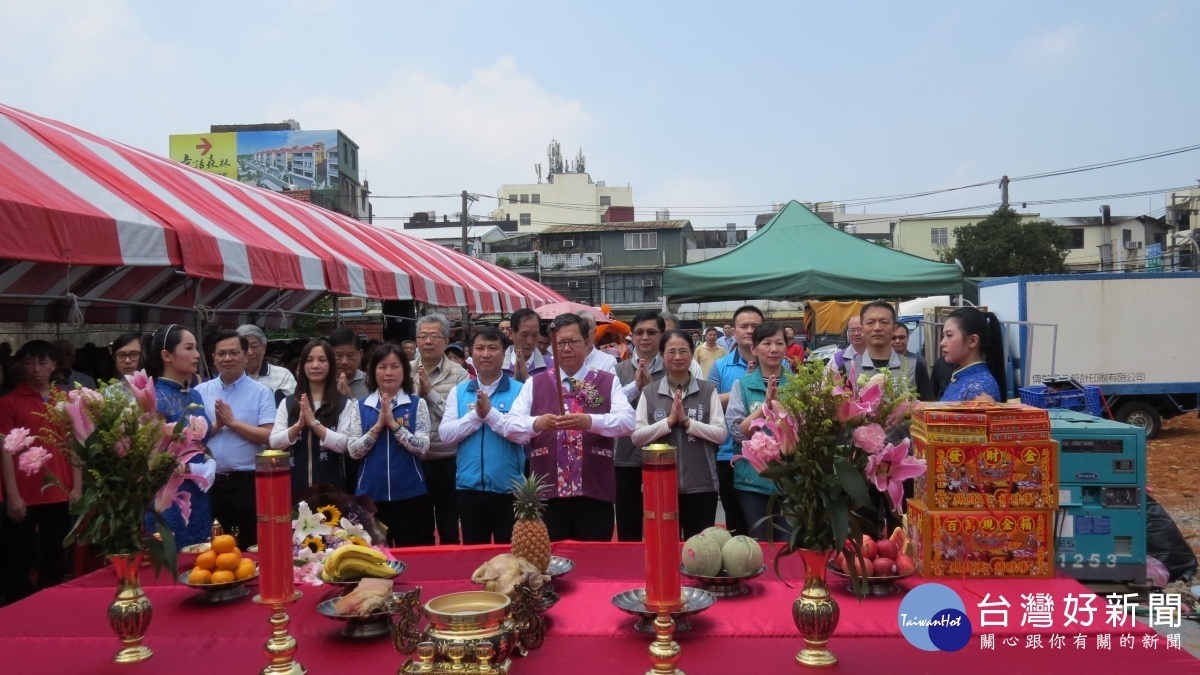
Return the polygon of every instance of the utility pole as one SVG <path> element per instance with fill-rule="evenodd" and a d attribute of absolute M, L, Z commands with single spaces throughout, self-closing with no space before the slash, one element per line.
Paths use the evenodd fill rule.
<path fill-rule="evenodd" d="M 1113 271 L 1114 254 L 1113 250 L 1111 234 L 1111 213 L 1109 205 L 1103 205 L 1100 207 L 1101 215 L 1101 227 L 1102 237 L 1100 246 L 1101 270 L 1105 272 L 1109 272 Z"/>
<path fill-rule="evenodd" d="M 468 203 L 469 196 L 467 191 L 463 190 L 461 194 L 461 211 L 460 215 L 461 225 L 461 252 L 465 255 L 469 255 L 467 248 L 468 232 L 468 221 L 467 217 Z"/>
<path fill-rule="evenodd" d="M 1009 204 L 1009 196 L 1008 187 L 1010 182 L 1008 176 L 1004 175 L 1000 180 L 999 186 L 1001 191 L 1001 209 L 1008 208 Z"/>

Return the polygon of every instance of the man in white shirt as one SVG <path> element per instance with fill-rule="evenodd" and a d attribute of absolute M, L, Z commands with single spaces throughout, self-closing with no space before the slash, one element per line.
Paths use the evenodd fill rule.
<path fill-rule="evenodd" d="M 844 374 L 850 370 L 858 371 L 861 366 L 863 355 L 866 350 L 866 341 L 861 316 L 855 315 L 849 319 L 846 333 L 849 344 L 845 349 L 834 353 L 833 357 L 827 362 L 827 369 L 834 371 L 838 371 Z"/>
<path fill-rule="evenodd" d="M 588 337 L 586 347 L 587 351 L 583 363 L 586 368 L 605 371 L 615 375 L 617 363 L 616 358 L 606 352 L 596 349 L 593 343 L 597 321 L 595 315 L 587 310 L 580 310 L 577 314 L 586 325 Z"/>
<path fill-rule="evenodd" d="M 543 356 L 536 344 L 541 331 L 540 317 L 532 309 L 522 308 L 513 312 L 510 323 L 513 327 L 512 343 L 504 353 L 503 372 L 518 381 L 523 382 L 530 377 L 548 369 L 554 364 L 552 358 Z"/>
<path fill-rule="evenodd" d="M 252 379 L 272 390 L 276 405 L 288 396 L 294 394 L 297 383 L 292 373 L 285 368 L 269 364 L 266 359 L 267 338 L 265 333 L 258 325 L 246 324 L 238 327 L 237 334 L 246 338 L 248 342 L 248 349 L 246 353 L 246 374 Z"/>
<path fill-rule="evenodd" d="M 591 338 L 587 323 L 579 315 L 565 314 L 556 318 L 552 325 L 560 359 L 554 380 L 544 376 L 532 378 L 521 390 L 514 402 L 505 435 L 511 442 L 531 446 L 530 471 L 549 482 L 546 523 L 552 540 L 610 541 L 613 535 L 615 490 L 614 449 L 615 439 L 630 434 L 635 426 L 635 413 L 616 376 L 608 371 L 587 368 L 584 357 Z M 557 390 L 562 387 L 561 410 Z"/>

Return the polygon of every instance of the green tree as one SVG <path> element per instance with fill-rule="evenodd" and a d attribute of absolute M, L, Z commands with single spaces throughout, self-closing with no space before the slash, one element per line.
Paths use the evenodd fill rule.
<path fill-rule="evenodd" d="M 1069 251 L 1070 235 L 1065 229 L 1049 221 L 1023 221 L 1020 214 L 1009 207 L 1001 207 L 983 220 L 959 228 L 954 232 L 955 244 L 951 247 L 944 247 L 939 251 L 944 262 L 960 261 L 967 276 L 986 277 L 1062 273 L 1068 271 L 1065 260 Z"/>

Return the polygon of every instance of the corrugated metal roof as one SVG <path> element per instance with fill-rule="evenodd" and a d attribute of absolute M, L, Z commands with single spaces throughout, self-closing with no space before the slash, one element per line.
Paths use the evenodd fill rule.
<path fill-rule="evenodd" d="M 690 220 L 669 220 L 665 221 L 642 221 L 589 224 L 556 225 L 550 226 L 541 231 L 541 234 L 550 234 L 588 232 L 635 231 L 671 229 L 682 229 L 690 226 Z"/>
<path fill-rule="evenodd" d="M 462 231 L 461 225 L 453 227 L 418 228 L 398 230 L 407 235 L 426 240 L 460 239 Z M 498 226 L 468 226 L 468 239 L 480 239 L 487 243 L 506 239 L 506 235 Z"/>

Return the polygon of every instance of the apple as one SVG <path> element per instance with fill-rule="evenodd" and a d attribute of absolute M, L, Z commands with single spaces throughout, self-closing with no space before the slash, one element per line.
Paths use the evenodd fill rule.
<path fill-rule="evenodd" d="M 868 535 L 863 534 L 862 549 L 864 557 L 871 561 L 878 556 L 878 544 Z"/>
<path fill-rule="evenodd" d="M 877 544 L 878 553 L 877 558 L 886 558 L 895 560 L 900 552 L 896 543 L 890 539 L 882 539 Z"/>
<path fill-rule="evenodd" d="M 843 564 L 843 571 L 848 575 L 850 574 L 851 560 L 856 567 L 858 576 L 863 577 L 871 576 L 872 562 L 868 560 L 861 559 L 851 555 Z"/>
<path fill-rule="evenodd" d="M 900 554 L 896 559 L 896 565 L 898 574 L 903 575 L 915 573 L 915 562 L 911 556 L 904 554 Z"/>
<path fill-rule="evenodd" d="M 896 575 L 897 571 L 897 567 L 896 563 L 893 559 L 884 557 L 877 557 L 872 561 L 873 571 L 872 577 L 888 577 Z"/>

